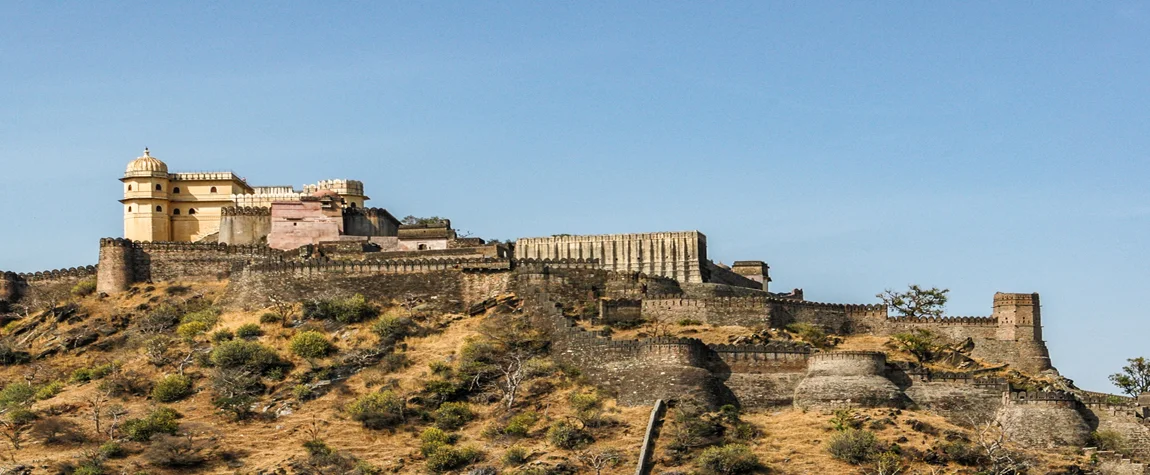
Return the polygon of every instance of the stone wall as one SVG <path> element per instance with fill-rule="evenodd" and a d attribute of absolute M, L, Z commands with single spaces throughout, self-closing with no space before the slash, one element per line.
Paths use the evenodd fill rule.
<path fill-rule="evenodd" d="M 209 243 L 167 242 L 136 242 L 119 238 L 100 239 L 100 255 L 97 285 L 97 291 L 109 293 L 124 291 L 134 282 L 167 281 L 172 282 L 221 280 L 253 263 L 281 262 L 291 255 L 265 246 L 255 245 L 232 245 Z"/>
<path fill-rule="evenodd" d="M 344 208 L 343 212 L 344 228 L 344 233 L 348 235 L 361 236 L 397 236 L 400 224 L 398 220 L 385 209 L 379 208 Z"/>
<path fill-rule="evenodd" d="M 1091 431 L 1081 412 L 1082 404 L 1072 393 L 1057 392 L 1008 392 L 1002 396 L 1003 402 L 996 419 L 1009 439 L 1026 447 L 1034 449 L 1061 447 L 1083 447 L 1087 441 Z"/>
<path fill-rule="evenodd" d="M 642 320 L 642 300 L 638 299 L 600 299 L 598 316 L 599 322 L 607 324 L 613 324 L 625 322 L 638 322 Z"/>
<path fill-rule="evenodd" d="M 259 265 L 248 268 L 230 279 L 224 303 L 229 306 L 250 309 L 264 307 L 273 298 L 295 301 L 361 294 L 372 300 L 383 302 L 413 298 L 442 312 L 461 313 L 471 305 L 507 291 L 509 279 L 506 272 L 487 272 L 483 262 L 478 262 L 478 270 L 459 263 L 440 262 L 382 262 L 360 265 L 311 265 L 305 264 Z"/>
<path fill-rule="evenodd" d="M 877 312 L 886 312 L 883 306 L 830 304 L 765 296 L 745 296 L 740 297 L 688 298 L 666 298 L 644 299 L 643 304 L 643 318 L 671 321 L 691 319 L 711 324 L 748 326 L 768 325 L 774 327 L 784 327 L 791 323 L 806 323 L 819 326 L 834 333 L 849 333 L 852 319 L 855 315 Z"/>
<path fill-rule="evenodd" d="M 218 242 L 233 245 L 247 245 L 265 243 L 271 231 L 271 219 L 270 208 L 264 207 L 226 207 L 221 209 L 221 213 Z"/>
<path fill-rule="evenodd" d="M 606 270 L 625 272 L 641 272 L 649 275 L 668 277 L 683 282 L 703 283 L 707 276 L 706 237 L 697 231 L 679 232 L 569 236 L 558 236 L 542 238 L 521 238 L 516 241 L 515 254 L 516 259 L 597 259 Z"/>
<path fill-rule="evenodd" d="M 0 272 L 0 301 L 11 302 L 16 302 L 27 296 L 45 297 L 49 301 L 57 301 L 67 297 L 74 286 L 82 280 L 91 278 L 97 275 L 98 270 L 97 266 L 83 266 L 70 268 L 28 273 Z"/>
<path fill-rule="evenodd" d="M 852 407 L 903 407 L 907 398 L 894 383 L 886 378 L 886 359 L 884 353 L 864 351 L 837 351 L 813 354 L 808 360 L 806 376 L 795 389 L 794 406 L 806 409 L 813 408 Z"/>

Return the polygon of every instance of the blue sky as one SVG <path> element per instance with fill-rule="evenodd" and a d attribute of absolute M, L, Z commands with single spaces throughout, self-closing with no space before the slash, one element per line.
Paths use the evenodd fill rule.
<path fill-rule="evenodd" d="M 881 289 L 914 283 L 951 289 L 950 315 L 988 315 L 994 291 L 1041 292 L 1046 336 L 1057 367 L 1087 389 L 1109 390 L 1106 378 L 1132 356 L 1147 355 L 1146 295 L 1150 207 L 1150 6 L 1134 2 L 915 2 L 876 4 L 860 2 L 569 2 L 338 2 L 144 2 L 138 3 L 2 2 L 0 17 L 0 198 L 6 205 L 0 242 L 0 270 L 31 271 L 95 263 L 98 237 L 122 235 L 119 175 L 146 145 L 175 171 L 231 169 L 255 184 L 294 184 L 339 177 L 364 180 L 373 204 L 399 215 L 441 215 L 479 236 L 501 239 L 552 234 L 702 230 L 715 260 L 762 259 L 771 263 L 775 289 L 803 288 L 812 301 L 871 302 Z"/>

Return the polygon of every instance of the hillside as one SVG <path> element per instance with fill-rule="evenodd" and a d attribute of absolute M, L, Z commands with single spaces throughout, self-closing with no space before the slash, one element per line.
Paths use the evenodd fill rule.
<path fill-rule="evenodd" d="M 552 336 L 531 322 L 530 311 L 505 294 L 474 315 L 442 311 L 436 303 L 342 296 L 246 310 L 235 302 L 227 306 L 227 283 L 139 284 L 116 296 L 91 294 L 82 280 L 73 295 L 52 309 L 8 314 L 3 329 L 6 365 L 0 367 L 6 436 L 5 473 L 538 473 L 633 473 L 651 409 L 650 405 L 624 405 L 580 369 L 552 358 Z M 972 473 L 995 465 L 980 445 L 998 441 L 989 429 L 962 425 L 930 411 L 891 408 L 825 409 L 707 407 L 684 398 L 669 410 L 655 443 L 653 473 Z M 1000 448 L 1035 473 L 1074 473 L 1090 466 L 1091 458 L 1077 450 L 1032 450 L 1009 445 Z M 753 334 L 751 329 L 687 324 L 674 329 L 704 339 L 732 339 Z M 828 447 L 843 434 L 874 434 L 877 440 L 849 448 L 862 454 L 833 456 Z M 837 344 L 850 349 L 885 349 L 885 339 L 851 337 Z M 775 329 L 773 337 L 800 340 L 804 337 Z M 908 356 L 891 351 L 893 361 Z"/>

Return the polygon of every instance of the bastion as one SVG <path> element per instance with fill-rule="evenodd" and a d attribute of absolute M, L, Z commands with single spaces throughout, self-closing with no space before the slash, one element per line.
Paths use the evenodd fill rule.
<path fill-rule="evenodd" d="M 886 369 L 886 358 L 883 352 L 857 351 L 838 351 L 813 354 L 808 360 L 806 376 L 795 390 L 794 405 L 802 409 L 817 408 L 850 407 L 903 407 L 905 397 L 896 385 L 884 376 Z"/>

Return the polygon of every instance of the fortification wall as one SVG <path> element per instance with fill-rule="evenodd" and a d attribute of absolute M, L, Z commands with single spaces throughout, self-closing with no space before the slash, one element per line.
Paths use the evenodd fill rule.
<path fill-rule="evenodd" d="M 97 266 L 83 266 L 70 268 L 24 273 L 0 272 L 0 300 L 14 303 L 27 298 L 40 298 L 50 303 L 62 300 L 68 296 L 73 286 L 82 280 L 92 278 L 98 273 Z"/>
<path fill-rule="evenodd" d="M 508 291 L 509 280 L 507 272 L 492 272 L 483 266 L 491 262 L 474 262 L 475 267 L 456 262 L 404 262 L 349 263 L 265 264 L 252 266 L 231 277 L 224 301 L 225 305 L 249 309 L 265 307 L 272 297 L 295 301 L 361 294 L 370 299 L 383 302 L 413 298 L 443 312 L 462 313 L 470 305 Z"/>
<path fill-rule="evenodd" d="M 1141 460 L 1150 460 L 1150 429 L 1138 415 L 1140 409 L 1132 403 L 1128 404 L 1120 404 L 1094 403 L 1086 402 L 1085 407 L 1085 414 L 1088 425 L 1095 431 L 1113 431 L 1121 435 L 1128 450 Z"/>
<path fill-rule="evenodd" d="M 900 377 L 905 378 L 904 392 L 914 404 L 940 414 L 957 424 L 983 423 L 994 419 L 1002 404 L 1002 394 L 1011 390 L 1008 381 L 1002 378 L 988 377 L 980 377 L 970 373 L 949 373 L 920 370 L 919 371 L 893 375 L 892 380 L 899 381 Z M 892 371 L 888 369 L 888 377 L 892 376 Z"/>
<path fill-rule="evenodd" d="M 836 333 L 844 333 L 851 330 L 851 320 L 857 315 L 867 315 L 886 311 L 884 306 L 831 304 L 757 295 L 745 296 L 698 298 L 685 298 L 679 297 L 643 299 L 643 318 L 670 321 L 685 319 L 698 320 L 710 324 L 747 326 L 768 325 L 774 327 L 782 327 L 796 322 L 816 325 Z"/>
<path fill-rule="evenodd" d="M 738 402 L 741 407 L 771 407 L 788 406 L 793 403 L 795 390 L 804 377 L 808 358 L 810 354 L 808 347 L 779 342 L 772 342 L 766 345 L 710 345 L 709 348 L 715 353 L 716 359 L 712 366 L 712 370 Z"/>
<path fill-rule="evenodd" d="M 894 383 L 885 377 L 886 367 L 885 354 L 880 352 L 854 351 L 816 353 L 808 359 L 806 376 L 795 389 L 794 405 L 801 408 L 866 407 L 903 407 L 907 398 Z"/>
<path fill-rule="evenodd" d="M 398 236 L 399 221 L 385 209 L 379 208 L 345 208 L 343 212 L 343 226 L 345 234 L 357 236 Z"/>
<path fill-rule="evenodd" d="M 270 207 L 227 207 L 221 209 L 221 215 L 218 242 L 233 245 L 248 245 L 266 243 L 267 238 L 271 231 L 271 220 Z"/>
<path fill-rule="evenodd" d="M 516 259 L 594 259 L 599 261 L 604 269 L 622 272 L 639 272 L 651 275 L 667 277 L 684 282 L 704 283 L 706 272 L 706 238 L 702 233 L 692 231 L 637 234 L 622 234 L 548 237 L 544 238 L 521 238 L 516 241 L 515 252 Z"/>
<path fill-rule="evenodd" d="M 763 283 L 754 280 L 739 274 L 728 268 L 714 264 L 715 263 L 709 261 L 705 264 L 708 271 L 708 282 L 758 290 L 763 290 Z"/>
<path fill-rule="evenodd" d="M 1001 426 L 1006 436 L 1017 443 L 1034 448 L 1081 447 L 1088 441 L 1091 430 L 1080 411 L 1083 406 L 1073 394 L 1057 391 L 1055 392 L 1010 392 L 1003 395 L 1003 402 L 996 419 Z"/>
<path fill-rule="evenodd" d="M 639 322 L 642 318 L 642 300 L 636 299 L 599 299 L 599 321 L 603 323 L 610 324 L 625 322 Z"/>

